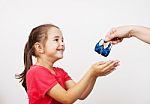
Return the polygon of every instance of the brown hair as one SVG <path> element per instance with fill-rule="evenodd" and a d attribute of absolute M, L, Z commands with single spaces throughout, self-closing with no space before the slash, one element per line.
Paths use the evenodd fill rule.
<path fill-rule="evenodd" d="M 43 25 L 38 26 L 34 28 L 33 28 L 28 38 L 28 40 L 25 46 L 24 51 L 24 71 L 20 74 L 16 75 L 16 79 L 20 79 L 20 82 L 22 82 L 22 85 L 25 89 L 27 92 L 26 79 L 26 75 L 27 71 L 30 69 L 30 65 L 31 67 L 33 63 L 32 60 L 32 56 L 36 56 L 34 45 L 36 42 L 42 42 L 42 43 L 44 46 L 48 37 L 47 33 L 48 31 L 51 27 L 55 27 L 59 29 L 60 28 L 56 26 L 51 24 L 45 24 Z"/>

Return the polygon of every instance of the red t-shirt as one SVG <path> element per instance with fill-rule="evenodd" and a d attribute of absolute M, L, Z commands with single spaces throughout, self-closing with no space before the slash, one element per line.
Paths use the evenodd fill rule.
<path fill-rule="evenodd" d="M 65 89 L 66 89 L 65 86 L 65 82 L 69 80 L 71 80 L 71 78 L 63 69 L 55 67 L 54 68 L 56 75 L 52 74 L 48 69 L 42 66 L 34 65 L 32 66 L 31 66 L 27 73 L 26 78 L 27 88 L 27 92 L 29 99 L 29 104 L 62 104 L 58 102 L 46 94 L 48 90 L 50 90 L 52 88 L 58 83 Z"/>

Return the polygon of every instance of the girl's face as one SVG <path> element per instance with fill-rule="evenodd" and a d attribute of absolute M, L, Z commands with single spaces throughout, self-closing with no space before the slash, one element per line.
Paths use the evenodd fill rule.
<path fill-rule="evenodd" d="M 63 53 L 65 49 L 65 47 L 63 37 L 61 32 L 58 28 L 54 27 L 51 27 L 48 32 L 48 37 L 45 47 L 45 53 L 48 57 L 49 58 L 55 61 L 59 59 L 63 58 Z"/>

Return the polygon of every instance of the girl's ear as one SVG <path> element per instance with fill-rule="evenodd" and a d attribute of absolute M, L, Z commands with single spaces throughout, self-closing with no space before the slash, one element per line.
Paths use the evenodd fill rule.
<path fill-rule="evenodd" d="M 38 42 L 37 41 L 34 45 L 35 49 L 37 53 L 42 54 L 44 53 L 44 48 L 42 44 Z"/>

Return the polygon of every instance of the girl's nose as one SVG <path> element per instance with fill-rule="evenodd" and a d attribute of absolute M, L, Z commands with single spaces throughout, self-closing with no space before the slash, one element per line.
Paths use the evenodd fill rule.
<path fill-rule="evenodd" d="M 60 44 L 62 46 L 64 46 L 64 42 L 61 41 Z"/>

